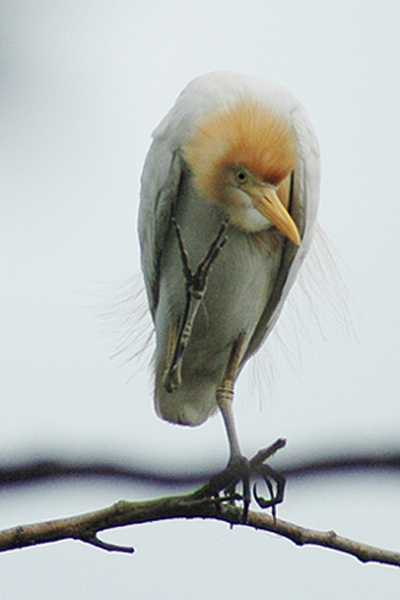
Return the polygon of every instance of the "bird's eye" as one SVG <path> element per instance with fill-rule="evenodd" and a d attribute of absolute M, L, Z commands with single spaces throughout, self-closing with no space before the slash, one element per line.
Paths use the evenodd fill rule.
<path fill-rule="evenodd" d="M 246 182 L 248 178 L 247 172 L 242 169 L 238 169 L 235 174 L 237 179 L 238 183 L 242 184 Z"/>

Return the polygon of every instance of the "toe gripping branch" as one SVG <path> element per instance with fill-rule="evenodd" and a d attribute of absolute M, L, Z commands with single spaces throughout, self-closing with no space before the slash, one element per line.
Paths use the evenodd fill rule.
<path fill-rule="evenodd" d="M 231 461 L 223 471 L 212 478 L 201 488 L 194 493 L 194 498 L 198 499 L 206 497 L 214 497 L 220 506 L 224 501 L 233 504 L 236 500 L 243 501 L 243 522 L 247 521 L 249 506 L 251 501 L 250 482 L 251 477 L 261 477 L 269 491 L 269 498 L 260 497 L 257 492 L 257 482 L 253 487 L 253 496 L 259 507 L 264 509 L 271 508 L 273 517 L 276 518 L 276 505 L 283 502 L 285 486 L 285 477 L 264 462 L 287 444 L 285 439 L 279 439 L 267 448 L 261 450 L 250 460 L 240 456 Z M 236 485 L 242 481 L 243 489 L 243 494 L 236 493 Z"/>

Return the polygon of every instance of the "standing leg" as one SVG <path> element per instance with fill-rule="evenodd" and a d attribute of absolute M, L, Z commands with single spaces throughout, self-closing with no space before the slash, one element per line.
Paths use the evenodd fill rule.
<path fill-rule="evenodd" d="M 213 478 L 204 486 L 195 492 L 194 497 L 199 498 L 207 496 L 219 497 L 220 491 L 226 494 L 220 499 L 231 501 L 238 499 L 243 500 L 243 522 L 246 522 L 251 499 L 250 488 L 250 475 L 261 476 L 268 488 L 270 495 L 269 500 L 257 495 L 256 483 L 254 487 L 254 496 L 257 503 L 261 508 L 272 508 L 272 513 L 275 519 L 276 513 L 276 504 L 283 501 L 285 482 L 285 477 L 273 469 L 264 462 L 286 444 L 285 440 L 280 439 L 266 449 L 260 450 L 252 460 L 247 460 L 241 453 L 234 418 L 232 405 L 234 394 L 234 386 L 243 350 L 245 335 L 241 334 L 233 344 L 226 371 L 220 385 L 217 389 L 216 396 L 217 403 L 221 412 L 227 432 L 230 449 L 230 458 L 227 468 Z M 240 481 L 243 485 L 243 495 L 235 495 L 235 488 Z M 277 488 L 275 493 L 273 487 L 273 481 Z"/>
<path fill-rule="evenodd" d="M 224 492 L 224 499 L 232 502 L 236 499 L 241 499 L 244 505 L 243 510 L 243 521 L 246 521 L 251 498 L 250 491 L 250 469 L 249 462 L 241 453 L 235 424 L 232 404 L 234 395 L 234 386 L 243 352 L 245 335 L 243 332 L 233 344 L 225 373 L 220 385 L 216 392 L 216 400 L 222 415 L 226 429 L 230 448 L 230 458 L 227 468 L 208 482 L 205 486 L 196 492 L 196 497 L 202 497 L 208 495 L 218 497 L 220 492 Z M 235 488 L 239 481 L 243 482 L 243 495 L 235 495 Z"/>
<path fill-rule="evenodd" d="M 233 410 L 234 386 L 239 366 L 243 348 L 245 336 L 243 332 L 234 343 L 232 349 L 226 370 L 222 381 L 216 392 L 216 400 L 224 421 L 227 433 L 230 449 L 230 462 L 241 456 L 240 448 L 235 424 Z"/>

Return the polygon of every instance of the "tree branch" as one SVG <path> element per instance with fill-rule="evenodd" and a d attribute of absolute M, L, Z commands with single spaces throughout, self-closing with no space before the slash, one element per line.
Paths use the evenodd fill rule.
<path fill-rule="evenodd" d="M 105 550 L 133 553 L 134 548 L 110 544 L 99 539 L 97 534 L 101 531 L 118 527 L 148 522 L 180 518 L 191 519 L 195 518 L 212 519 L 239 526 L 268 531 L 286 538 L 301 546 L 307 544 L 325 547 L 352 555 L 363 562 L 376 562 L 389 565 L 400 566 L 400 553 L 381 549 L 354 541 L 337 535 L 334 531 L 322 532 L 308 529 L 270 516 L 264 513 L 249 511 L 247 523 L 242 523 L 242 509 L 214 499 L 207 498 L 197 499 L 196 493 L 141 502 L 131 502 L 122 500 L 107 508 L 78 516 L 29 525 L 16 527 L 0 532 L 0 551 L 4 551 L 68 539 L 79 540 Z"/>

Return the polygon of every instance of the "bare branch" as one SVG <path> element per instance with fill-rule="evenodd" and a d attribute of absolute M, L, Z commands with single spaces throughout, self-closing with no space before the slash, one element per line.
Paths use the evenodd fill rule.
<path fill-rule="evenodd" d="M 268 531 L 289 539 L 297 545 L 317 545 L 349 554 L 364 562 L 376 562 L 389 565 L 400 566 L 400 553 L 390 551 L 363 544 L 337 535 L 334 531 L 322 532 L 308 529 L 270 516 L 264 513 L 249 511 L 247 524 L 242 523 L 242 509 L 214 499 L 205 498 L 197 499 L 192 493 L 187 495 L 163 498 L 144 502 L 131 502 L 122 500 L 107 508 L 78 516 L 30 525 L 16 527 L 0 532 L 0 551 L 4 551 L 68 539 L 78 540 L 106 550 L 133 553 L 133 548 L 111 544 L 104 542 L 97 537 L 98 532 L 118 527 L 148 522 L 180 518 L 192 519 L 194 518 L 213 519 L 233 525 Z"/>

